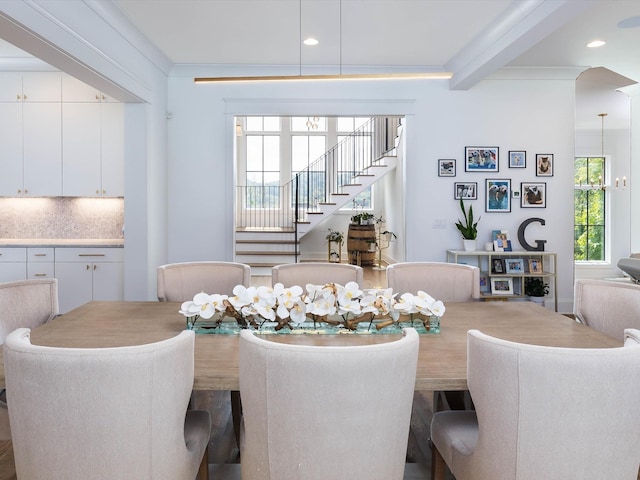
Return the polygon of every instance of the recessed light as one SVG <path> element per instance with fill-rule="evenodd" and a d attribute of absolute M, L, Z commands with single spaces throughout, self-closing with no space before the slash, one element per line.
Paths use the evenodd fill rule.
<path fill-rule="evenodd" d="M 314 46 L 319 44 L 319 41 L 316 39 L 311 37 L 304 40 L 303 43 L 308 46 Z"/>
<path fill-rule="evenodd" d="M 606 44 L 606 42 L 601 40 L 595 40 L 585 45 L 589 48 L 595 48 L 600 47 Z"/>

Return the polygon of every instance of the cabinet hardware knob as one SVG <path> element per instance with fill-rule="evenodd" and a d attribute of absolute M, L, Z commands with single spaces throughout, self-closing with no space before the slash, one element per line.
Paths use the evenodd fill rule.
<path fill-rule="evenodd" d="M 96 94 L 95 97 L 96 100 L 99 100 L 100 98 L 98 94 Z"/>
<path fill-rule="evenodd" d="M 28 190 L 26 188 L 24 191 L 25 194 L 28 194 Z"/>
<path fill-rule="evenodd" d="M 48 254 L 42 253 L 38 253 L 34 254 L 34 256 L 39 257 L 43 257 L 47 255 Z"/>
<path fill-rule="evenodd" d="M 36 277 L 45 277 L 48 275 L 44 273 L 37 273 L 33 275 Z"/>
<path fill-rule="evenodd" d="M 106 255 L 103 253 L 90 254 L 88 253 L 82 253 L 77 255 L 80 257 L 103 257 Z"/>
<path fill-rule="evenodd" d="M 97 188 L 96 190 L 96 194 L 99 194 L 100 192 Z"/>
<path fill-rule="evenodd" d="M 90 270 L 90 265 L 87 264 L 86 266 L 86 270 Z"/>
<path fill-rule="evenodd" d="M 20 94 L 17 94 L 16 97 L 18 100 L 22 98 L 21 97 Z"/>
<path fill-rule="evenodd" d="M 105 193 L 106 195 L 106 191 L 104 188 L 102 191 L 103 196 Z"/>
<path fill-rule="evenodd" d="M 27 95 L 23 95 L 23 100 L 27 100 Z"/>
<path fill-rule="evenodd" d="M 18 194 L 22 193 L 21 189 L 18 189 L 17 192 Z"/>
<path fill-rule="evenodd" d="M 93 266 L 93 270 L 96 270 L 97 269 L 97 265 L 94 264 Z"/>

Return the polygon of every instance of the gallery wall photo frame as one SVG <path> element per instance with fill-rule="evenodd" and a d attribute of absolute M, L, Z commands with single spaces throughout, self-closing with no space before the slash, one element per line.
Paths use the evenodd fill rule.
<path fill-rule="evenodd" d="M 465 160 L 465 172 L 499 172 L 499 147 L 485 147 L 467 146 L 465 149 L 464 162 Z"/>
<path fill-rule="evenodd" d="M 513 286 L 513 279 L 510 277 L 491 277 L 491 293 L 494 295 L 514 295 Z"/>
<path fill-rule="evenodd" d="M 543 177 L 541 176 L 546 176 L 550 177 L 553 176 L 554 164 L 554 154 L 536 154 L 536 176 Z"/>
<path fill-rule="evenodd" d="M 504 274 L 505 272 L 505 266 L 504 259 L 500 258 L 493 258 L 491 264 L 491 273 L 496 274 Z"/>
<path fill-rule="evenodd" d="M 457 200 L 461 199 L 466 200 L 473 200 L 477 199 L 477 182 L 454 182 L 454 199 Z"/>
<path fill-rule="evenodd" d="M 443 177 L 456 177 L 456 159 L 438 159 L 438 176 Z"/>
<path fill-rule="evenodd" d="M 526 151 L 520 150 L 515 151 L 509 151 L 509 165 L 508 163 L 509 168 L 526 168 Z"/>
<path fill-rule="evenodd" d="M 543 262 L 542 258 L 538 259 L 534 258 L 529 258 L 528 261 L 529 273 L 534 274 L 543 274 Z"/>
<path fill-rule="evenodd" d="M 546 182 L 521 182 L 521 189 L 520 206 L 523 208 L 546 208 L 547 202 L 547 193 Z"/>
<path fill-rule="evenodd" d="M 489 179 L 485 179 L 486 186 L 485 195 L 485 212 L 491 212 L 507 213 L 511 212 L 511 179 Z"/>

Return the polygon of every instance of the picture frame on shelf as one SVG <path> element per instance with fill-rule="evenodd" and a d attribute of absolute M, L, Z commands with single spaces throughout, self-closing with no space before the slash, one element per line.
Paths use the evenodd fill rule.
<path fill-rule="evenodd" d="M 507 252 L 512 251 L 511 241 L 509 237 L 508 231 L 504 230 L 492 230 L 493 250 L 499 252 Z"/>
<path fill-rule="evenodd" d="M 522 193 L 520 203 L 521 208 L 546 208 L 546 201 L 547 197 L 546 190 L 546 182 L 521 182 L 521 191 Z"/>
<path fill-rule="evenodd" d="M 438 177 L 456 177 L 456 159 L 438 159 Z"/>
<path fill-rule="evenodd" d="M 466 200 L 473 200 L 477 199 L 477 182 L 454 182 L 454 199 L 457 200 L 461 199 Z"/>
<path fill-rule="evenodd" d="M 541 257 L 540 259 L 534 258 L 529 258 L 528 261 L 529 274 L 542 274 L 543 272 L 543 260 Z"/>
<path fill-rule="evenodd" d="M 491 264 L 491 273 L 496 274 L 504 274 L 505 272 L 505 264 L 503 259 L 499 258 L 493 258 Z"/>
<path fill-rule="evenodd" d="M 536 176 L 542 177 L 543 176 L 553 176 L 554 160 L 554 154 L 536 154 Z"/>
<path fill-rule="evenodd" d="M 509 168 L 526 168 L 526 151 L 509 151 Z"/>
<path fill-rule="evenodd" d="M 466 172 L 499 172 L 499 147 L 483 147 L 467 146 L 465 149 L 465 154 L 464 159 Z"/>
<path fill-rule="evenodd" d="M 514 295 L 513 284 L 513 279 L 510 277 L 498 277 L 496 278 L 491 278 L 491 293 L 494 295 Z"/>
<path fill-rule="evenodd" d="M 489 288 L 489 279 L 486 275 L 482 275 L 479 277 L 479 281 L 480 291 L 483 292 L 487 292 Z"/>
<path fill-rule="evenodd" d="M 486 184 L 486 189 L 485 193 L 486 197 L 485 206 L 485 211 L 490 213 L 494 212 L 499 213 L 507 213 L 511 212 L 511 179 L 488 179 L 485 180 Z"/>
<path fill-rule="evenodd" d="M 505 258 L 506 270 L 506 274 L 524 274 L 525 270 L 524 269 L 524 259 Z"/>

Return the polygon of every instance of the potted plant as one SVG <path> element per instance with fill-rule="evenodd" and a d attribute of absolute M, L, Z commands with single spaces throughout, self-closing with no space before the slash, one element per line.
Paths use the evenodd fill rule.
<path fill-rule="evenodd" d="M 340 263 L 341 259 L 341 251 L 344 240 L 344 236 L 342 232 L 328 228 L 329 232 L 325 237 L 328 243 L 329 251 L 329 262 Z M 337 249 L 333 249 L 331 246 L 332 242 L 337 244 Z"/>
<path fill-rule="evenodd" d="M 472 206 L 471 204 L 467 213 L 462 198 L 460 200 L 460 207 L 464 216 L 464 224 L 460 219 L 456 224 L 456 226 L 462 235 L 465 251 L 474 251 L 476 246 L 477 232 L 477 225 L 481 217 L 480 217 L 474 223 L 474 219 Z"/>
<path fill-rule="evenodd" d="M 542 278 L 536 278 L 528 277 L 524 279 L 524 293 L 528 296 L 530 300 L 542 305 L 544 305 L 544 296 L 549 293 L 549 285 L 545 283 Z"/>
<path fill-rule="evenodd" d="M 326 236 L 326 241 L 331 242 L 337 243 L 341 245 L 343 244 L 343 233 L 339 231 L 328 228 L 329 232 Z"/>

